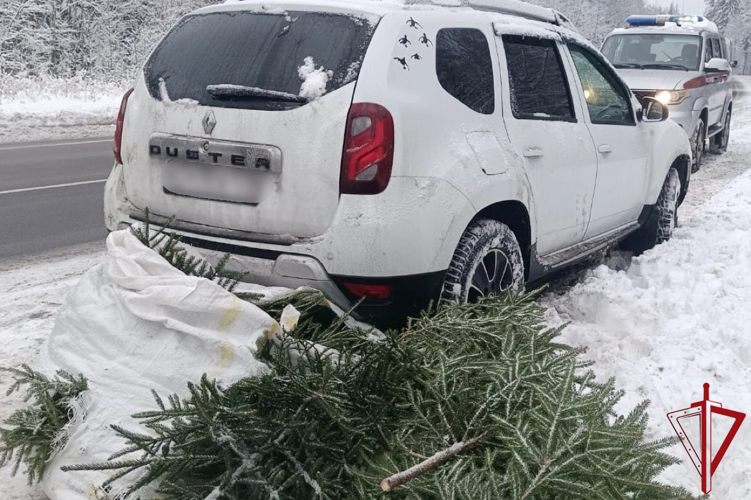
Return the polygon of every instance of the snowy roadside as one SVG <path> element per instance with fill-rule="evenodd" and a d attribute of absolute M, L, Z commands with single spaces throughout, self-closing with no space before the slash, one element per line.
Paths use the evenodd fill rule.
<path fill-rule="evenodd" d="M 682 210 L 681 224 L 670 241 L 630 261 L 622 262 L 615 269 L 604 265 L 586 271 L 577 284 L 563 293 L 552 291 L 539 300 L 548 310 L 548 320 L 553 325 L 570 322 L 563 334 L 564 342 L 588 347 L 587 358 L 595 361 L 594 370 L 600 379 L 616 377 L 617 386 L 628 391 L 621 405 L 625 411 L 644 399 L 651 399 L 649 435 L 653 440 L 675 435 L 665 415 L 702 399 L 702 383 L 710 383 L 710 399 L 723 403 L 725 408 L 751 413 L 751 309 L 751 200 L 751 139 L 751 109 L 737 114 L 730 150 L 724 156 L 712 158 L 693 179 L 686 209 Z M 745 422 L 713 478 L 712 498 L 751 498 L 751 427 Z M 685 461 L 664 473 L 662 480 L 700 494 L 700 478 L 680 444 L 669 451 Z M 726 417 L 715 417 L 713 448 L 715 454 L 732 422 Z"/>
<path fill-rule="evenodd" d="M 6 79 L 0 83 L 0 143 L 7 143 L 62 139 L 72 139 L 111 136 L 114 132 L 114 126 L 123 91 L 120 85 L 89 82 L 74 79 L 66 80 Z"/>
<path fill-rule="evenodd" d="M 725 186 L 742 173 L 751 167 L 751 102 L 746 101 L 746 106 L 735 110 L 733 117 L 729 147 L 727 152 L 720 156 L 706 154 L 704 163 L 700 171 L 692 175 L 689 191 L 679 212 L 682 218 L 692 214 L 696 208 L 717 193 Z M 751 89 L 751 77 L 747 88 Z"/>
<path fill-rule="evenodd" d="M 44 340 L 53 327 L 57 311 L 62 304 L 67 294 L 78 281 L 81 275 L 102 260 L 104 255 L 104 241 L 40 255 L 0 262 L 0 299 L 0 366 L 15 367 L 24 363 L 33 364 Z M 10 467 L 0 468 L 0 497 L 4 500 L 46 499 L 38 486 L 28 487 L 26 475 L 20 473 L 12 479 L 10 475 Z M 11 381 L 7 375 L 0 373 L 0 421 L 4 421 L 23 402 L 20 393 L 5 396 Z"/>

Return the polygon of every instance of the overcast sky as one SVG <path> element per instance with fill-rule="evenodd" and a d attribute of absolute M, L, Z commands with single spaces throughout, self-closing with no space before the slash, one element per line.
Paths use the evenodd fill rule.
<path fill-rule="evenodd" d="M 704 0 L 672 0 L 677 4 L 679 9 L 685 5 L 685 14 L 695 14 L 700 15 L 704 13 L 705 6 L 704 5 Z M 669 7 L 671 3 L 671 0 L 651 0 L 662 6 Z"/>

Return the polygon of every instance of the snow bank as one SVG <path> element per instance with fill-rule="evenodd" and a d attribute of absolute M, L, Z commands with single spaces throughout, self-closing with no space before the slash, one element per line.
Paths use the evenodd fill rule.
<path fill-rule="evenodd" d="M 113 133 L 114 125 L 122 96 L 125 90 L 122 85 L 78 79 L 59 79 L 5 78 L 0 81 L 0 142 L 15 142 L 59 138 L 105 136 Z"/>
<path fill-rule="evenodd" d="M 694 212 L 674 234 L 673 239 L 635 259 L 626 271 L 618 271 L 602 265 L 587 273 L 586 279 L 563 295 L 548 294 L 540 300 L 547 307 L 550 324 L 571 323 L 564 331 L 563 340 L 571 344 L 588 346 L 588 358 L 596 362 L 594 369 L 599 377 L 615 376 L 618 386 L 628 391 L 621 408 L 633 407 L 640 399 L 650 399 L 650 437 L 656 439 L 675 435 L 665 415 L 702 399 L 702 383 L 710 383 L 710 398 L 733 410 L 751 413 L 751 221 L 751 172 L 746 172 Z M 712 493 L 719 498 L 751 498 L 751 422 L 745 421 L 714 476 Z M 680 444 L 669 450 L 685 462 L 667 470 L 662 479 L 669 483 L 683 486 L 699 495 L 700 478 Z M 713 448 L 715 454 L 729 428 L 729 419 L 720 416 L 713 418 L 714 430 Z"/>

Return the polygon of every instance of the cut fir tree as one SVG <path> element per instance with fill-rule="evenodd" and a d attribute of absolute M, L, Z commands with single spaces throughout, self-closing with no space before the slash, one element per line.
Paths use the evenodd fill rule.
<path fill-rule="evenodd" d="M 145 430 L 115 428 L 127 445 L 108 462 L 71 467 L 67 470 L 112 470 L 115 474 L 104 487 L 136 497 L 145 485 L 156 486 L 160 499 L 273 499 L 410 498 L 439 499 L 627 498 L 644 499 L 691 498 L 685 491 L 658 483 L 655 476 L 678 460 L 661 452 L 674 441 L 645 442 L 646 401 L 625 417 L 615 418 L 614 407 L 622 395 L 611 380 L 599 385 L 579 357 L 582 351 L 554 342 L 559 331 L 545 329 L 541 310 L 532 297 L 509 294 L 470 305 L 449 305 L 413 321 L 407 330 L 387 332 L 385 340 L 375 341 L 365 332 L 348 328 L 341 319 L 331 322 L 303 321 L 294 334 L 268 343 L 263 354 L 272 371 L 263 377 L 245 379 L 225 389 L 206 379 L 190 386 L 190 398 L 171 397 L 166 404 L 157 396 L 157 409 L 135 415 Z"/>

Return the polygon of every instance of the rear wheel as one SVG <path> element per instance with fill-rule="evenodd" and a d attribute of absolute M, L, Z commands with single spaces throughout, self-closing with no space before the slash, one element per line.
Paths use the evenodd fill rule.
<path fill-rule="evenodd" d="M 732 111 L 728 108 L 725 118 L 722 131 L 710 139 L 710 152 L 714 154 L 723 154 L 727 149 L 729 141 L 731 118 Z"/>
<path fill-rule="evenodd" d="M 670 239 L 677 222 L 677 215 L 678 201 L 681 189 L 681 182 L 677 168 L 670 168 L 657 201 L 644 225 L 623 241 L 622 246 L 627 249 L 637 252 L 642 252 Z"/>
<path fill-rule="evenodd" d="M 499 294 L 508 289 L 519 290 L 524 284 L 524 267 L 521 250 L 516 237 L 509 227 L 497 221 L 488 219 L 480 219 L 471 225 L 464 233 L 455 252 L 445 278 L 441 296 L 441 302 L 458 302 L 462 303 L 473 302 L 480 298 Z"/>
<path fill-rule="evenodd" d="M 691 143 L 693 158 L 693 162 L 692 173 L 697 172 L 700 168 L 703 161 L 705 141 L 706 139 L 706 125 L 703 119 L 700 118 L 695 131 L 691 139 Z"/>

